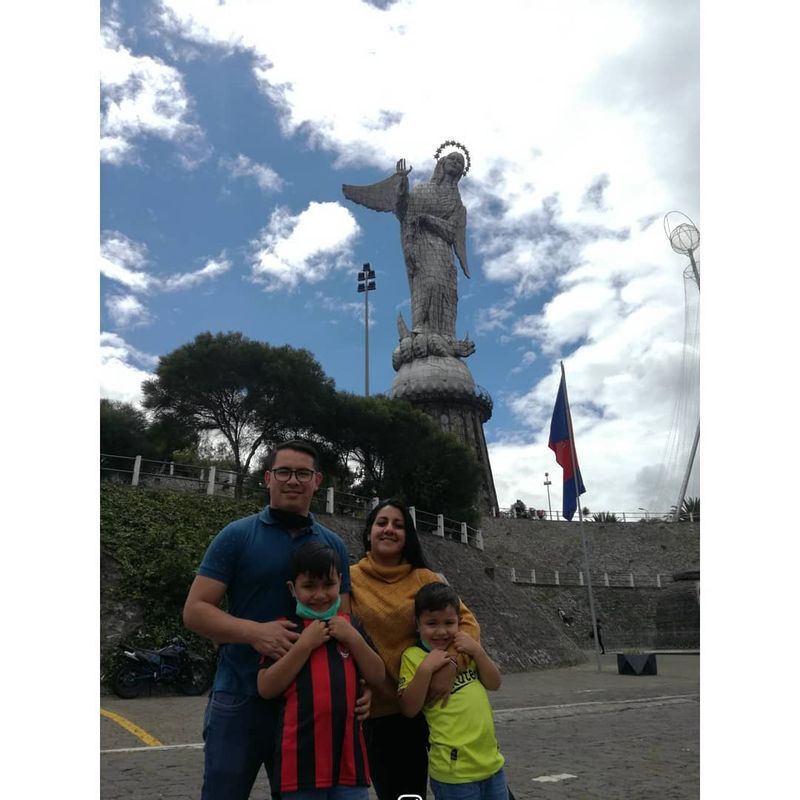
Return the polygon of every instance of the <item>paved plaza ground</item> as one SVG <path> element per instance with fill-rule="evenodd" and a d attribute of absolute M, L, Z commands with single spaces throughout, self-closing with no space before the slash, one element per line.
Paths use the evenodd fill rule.
<path fill-rule="evenodd" d="M 592 800 L 596 798 L 682 800 L 699 797 L 699 654 L 659 654 L 657 676 L 622 676 L 617 673 L 615 653 L 601 656 L 602 669 L 598 674 L 594 653 L 588 662 L 578 667 L 506 675 L 501 690 L 490 694 L 495 713 L 496 728 L 510 786 L 518 800 L 538 798 Z M 207 697 L 153 696 L 127 700 L 104 694 L 100 707 L 111 716 L 101 716 L 101 798 L 133 800 L 195 800 L 199 798 L 203 763 L 201 728 Z M 262 772 L 250 796 L 255 800 L 269 798 L 268 782 Z"/>

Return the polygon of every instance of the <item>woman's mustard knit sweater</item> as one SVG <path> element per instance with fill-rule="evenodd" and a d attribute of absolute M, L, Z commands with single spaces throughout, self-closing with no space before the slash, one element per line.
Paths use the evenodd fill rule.
<path fill-rule="evenodd" d="M 386 666 L 387 675 L 383 685 L 374 690 L 370 713 L 371 718 L 400 713 L 397 697 L 397 684 L 402 654 L 406 648 L 414 644 L 417 638 L 416 624 L 414 616 L 414 596 L 423 585 L 433 582 L 441 582 L 441 577 L 429 569 L 417 568 L 406 562 L 393 566 L 383 566 L 376 563 L 369 552 L 350 571 L 352 588 L 351 595 L 351 611 L 362 623 Z M 475 617 L 462 602 L 459 610 L 460 628 L 479 641 L 480 629 Z M 469 658 L 458 656 L 459 670 L 466 668 Z"/>

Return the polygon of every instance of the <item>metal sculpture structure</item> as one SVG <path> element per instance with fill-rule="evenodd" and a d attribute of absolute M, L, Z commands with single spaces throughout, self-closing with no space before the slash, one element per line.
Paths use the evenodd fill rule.
<path fill-rule="evenodd" d="M 482 509 L 490 514 L 498 506 L 482 425 L 491 417 L 492 401 L 488 393 L 476 385 L 469 369 L 463 360 L 475 352 L 475 344 L 467 338 L 458 339 L 456 333 L 458 270 L 455 263 L 456 258 L 466 279 L 470 277 L 466 251 L 467 212 L 461 200 L 458 183 L 469 171 L 471 161 L 468 150 L 455 140 L 447 140 L 435 153 L 436 164 L 430 179 L 410 186 L 408 177 L 412 169 L 403 158 L 397 162 L 394 174 L 380 182 L 366 186 L 342 185 L 344 197 L 375 211 L 394 213 L 399 221 L 401 242 L 411 298 L 411 329 L 399 313 L 397 322 L 399 342 L 392 355 L 392 363 L 396 373 L 390 394 L 394 398 L 408 400 L 433 417 L 443 429 L 456 435 L 473 449 L 483 469 Z M 446 148 L 455 148 L 442 156 Z"/>

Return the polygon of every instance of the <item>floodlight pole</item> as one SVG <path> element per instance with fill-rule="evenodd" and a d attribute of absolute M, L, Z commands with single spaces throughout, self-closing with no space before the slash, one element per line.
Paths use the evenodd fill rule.
<path fill-rule="evenodd" d="M 358 272 L 358 283 L 357 292 L 364 292 L 365 298 L 365 365 L 364 369 L 365 373 L 365 396 L 369 397 L 369 311 L 368 298 L 369 292 L 376 288 L 375 281 L 375 272 L 372 270 L 369 262 L 363 263 L 363 271 Z"/>
<path fill-rule="evenodd" d="M 548 505 L 548 519 L 551 520 L 552 518 L 552 513 L 550 491 L 550 486 L 552 482 L 550 481 L 548 472 L 545 472 L 545 480 L 543 485 L 545 486 L 547 491 Z"/>

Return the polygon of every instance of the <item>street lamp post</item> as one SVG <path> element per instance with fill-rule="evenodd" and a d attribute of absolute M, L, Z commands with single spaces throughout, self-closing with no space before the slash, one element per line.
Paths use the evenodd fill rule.
<path fill-rule="evenodd" d="M 549 473 L 545 471 L 545 480 L 543 485 L 545 486 L 547 491 L 548 505 L 548 519 L 552 519 L 552 513 L 550 493 L 550 488 L 551 482 L 549 479 Z"/>
<path fill-rule="evenodd" d="M 369 396 L 369 338 L 368 334 L 369 322 L 369 316 L 368 295 L 370 291 L 375 290 L 376 286 L 375 281 L 375 272 L 372 270 L 369 262 L 363 263 L 363 271 L 358 271 L 358 283 L 357 290 L 359 293 L 363 292 L 365 296 L 365 396 Z"/>
<path fill-rule="evenodd" d="M 649 520 L 649 512 L 647 509 L 640 507 L 638 507 L 638 510 L 645 512 L 645 519 L 646 521 Z"/>

